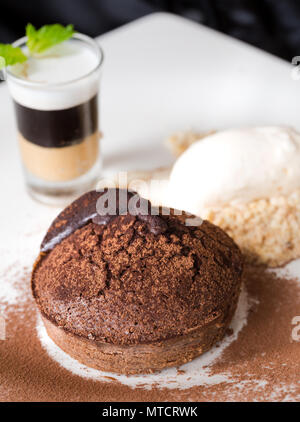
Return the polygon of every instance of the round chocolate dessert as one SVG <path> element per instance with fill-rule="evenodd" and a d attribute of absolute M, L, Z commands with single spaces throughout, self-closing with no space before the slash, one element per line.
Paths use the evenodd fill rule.
<path fill-rule="evenodd" d="M 127 374 L 152 372 L 171 366 L 181 365 L 202 354 L 223 338 L 235 311 L 241 286 L 243 263 L 241 252 L 232 239 L 218 227 L 206 221 L 194 227 L 192 216 L 172 210 L 166 215 L 165 210 L 151 207 L 150 203 L 134 194 L 123 190 L 109 189 L 102 193 L 94 191 L 85 194 L 65 209 L 52 223 L 41 246 L 41 252 L 35 264 L 32 276 L 32 290 L 48 334 L 57 345 L 71 356 L 86 365 L 100 370 Z M 99 211 L 99 201 L 104 203 L 105 195 L 114 193 L 117 199 L 115 213 Z M 136 207 L 129 206 L 131 201 L 136 201 Z"/>

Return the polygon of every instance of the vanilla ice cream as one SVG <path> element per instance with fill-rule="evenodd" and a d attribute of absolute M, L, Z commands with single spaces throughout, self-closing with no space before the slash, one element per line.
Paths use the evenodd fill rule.
<path fill-rule="evenodd" d="M 175 152 L 184 151 L 176 161 L 172 169 L 159 169 L 138 174 L 132 172 L 126 182 L 129 187 L 135 190 L 155 204 L 187 211 L 197 215 L 219 226 L 233 238 L 242 250 L 247 263 L 262 264 L 273 267 L 280 266 L 300 256 L 300 133 L 289 127 L 259 127 L 227 130 L 203 137 L 203 135 L 189 132 L 174 135 L 170 138 L 171 144 L 175 138 Z"/>
<path fill-rule="evenodd" d="M 227 130 L 218 132 L 192 144 L 176 161 L 170 176 L 169 189 L 169 203 L 176 208 L 185 210 L 200 216 L 209 208 L 242 203 L 289 194 L 300 187 L 300 133 L 289 127 L 258 127 Z"/>

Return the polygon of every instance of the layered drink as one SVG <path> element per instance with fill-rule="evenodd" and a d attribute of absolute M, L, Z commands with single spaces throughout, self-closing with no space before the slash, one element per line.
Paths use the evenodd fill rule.
<path fill-rule="evenodd" d="M 49 198 L 66 197 L 74 195 L 89 188 L 95 181 L 99 173 L 99 140 L 100 136 L 98 120 L 98 98 L 101 67 L 103 56 L 97 44 L 89 37 L 75 33 L 71 39 L 48 50 L 42 55 L 31 57 L 24 63 L 18 64 L 9 68 L 8 73 L 8 83 L 14 103 L 16 114 L 19 141 L 22 159 L 29 189 L 32 194 L 40 199 Z M 19 40 L 16 44 L 25 50 L 26 38 Z"/>

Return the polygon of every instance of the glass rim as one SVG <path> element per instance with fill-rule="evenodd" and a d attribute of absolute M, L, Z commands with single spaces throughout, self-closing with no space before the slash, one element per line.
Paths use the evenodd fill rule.
<path fill-rule="evenodd" d="M 78 82 L 90 76 L 99 69 L 100 69 L 103 63 L 104 58 L 104 54 L 102 49 L 96 41 L 92 38 L 84 34 L 77 32 L 75 32 L 70 39 L 76 39 L 86 43 L 93 47 L 97 54 L 98 61 L 95 67 L 87 73 L 81 76 L 67 81 L 61 82 L 51 82 L 47 83 L 36 81 L 31 81 L 16 75 L 11 72 L 10 67 L 7 67 L 6 73 L 9 78 L 17 83 L 27 86 L 31 87 L 35 87 L 52 88 L 59 87 L 71 84 Z M 23 36 L 17 40 L 11 45 L 14 47 L 19 47 L 26 43 L 27 40 L 27 36 Z"/>

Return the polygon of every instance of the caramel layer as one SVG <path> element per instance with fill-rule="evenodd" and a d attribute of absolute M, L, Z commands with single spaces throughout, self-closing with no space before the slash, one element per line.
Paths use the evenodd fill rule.
<path fill-rule="evenodd" d="M 39 146 L 28 141 L 19 133 L 19 141 L 23 162 L 26 169 L 32 174 L 46 181 L 57 182 L 69 181 L 81 176 L 91 169 L 97 160 L 99 152 L 99 131 L 87 137 L 81 142 L 71 146 L 56 148 L 47 148 Z"/>

